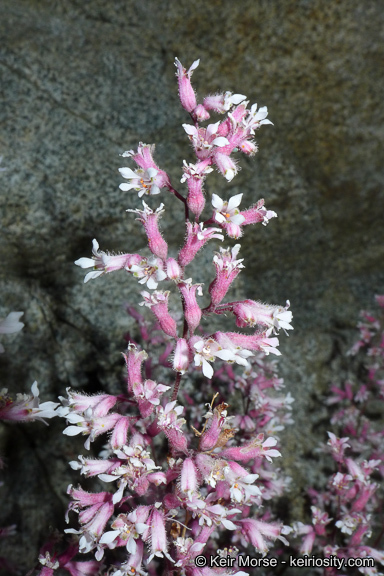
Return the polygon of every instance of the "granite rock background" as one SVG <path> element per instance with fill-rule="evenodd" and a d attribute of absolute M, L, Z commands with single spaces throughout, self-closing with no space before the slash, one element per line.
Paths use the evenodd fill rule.
<path fill-rule="evenodd" d="M 0 357 L 1 385 L 13 392 L 28 391 L 34 379 L 39 382 L 42 399 L 54 399 L 69 386 L 90 392 L 118 390 L 122 380 L 123 335 L 131 325 L 121 305 L 139 300 L 136 283 L 118 272 L 83 286 L 83 272 L 72 264 L 76 258 L 90 255 L 92 238 L 96 237 L 104 250 L 138 251 L 145 245 L 142 230 L 125 208 L 141 206 L 136 195 L 120 192 L 118 168 L 124 164 L 118 153 L 136 147 L 139 140 L 157 144 L 156 159 L 177 184 L 183 159 L 193 160 L 181 123 L 189 121 L 178 102 L 173 62 L 175 55 L 188 67 L 196 57 L 202 60 L 192 79 L 199 95 L 230 89 L 247 95 L 251 102 L 267 105 L 274 127 L 264 126 L 256 135 L 261 150 L 253 160 L 241 159 L 242 172 L 229 184 L 216 173 L 207 181 L 207 190 L 225 197 L 243 192 L 243 207 L 262 197 L 279 216 L 267 228 L 254 226 L 241 241 L 246 267 L 235 287 L 235 293 L 275 304 L 291 300 L 295 330 L 289 339 L 281 337 L 281 372 L 296 401 L 294 408 L 295 425 L 285 433 L 284 466 L 294 479 L 290 502 L 292 518 L 304 515 L 304 486 L 317 476 L 314 451 L 327 429 L 323 400 L 330 382 L 345 377 L 350 369 L 344 355 L 354 338 L 358 310 L 371 307 L 374 294 L 384 292 L 383 100 L 384 10 L 381 1 L 293 0 L 192 1 L 122 0 L 2 0 L 0 7 L 0 151 L 6 171 L 0 173 L 0 281 L 0 318 L 12 310 L 25 310 L 23 333 L 2 340 L 7 352 Z M 6 461 L 1 492 L 0 525 L 18 524 L 18 536 L 0 542 L 0 554 L 18 562 L 23 572 L 31 568 L 50 525 L 62 529 L 67 484 L 78 479 L 67 467 L 83 445 L 62 437 L 63 422 L 53 422 L 48 429 L 41 423 L 15 427 L 0 426 L 0 450 Z M 163 221 L 164 233 L 174 252 L 183 241 L 178 204 L 163 195 L 167 210 Z M 211 276 L 210 251 L 205 250 L 193 279 L 209 283 Z"/>

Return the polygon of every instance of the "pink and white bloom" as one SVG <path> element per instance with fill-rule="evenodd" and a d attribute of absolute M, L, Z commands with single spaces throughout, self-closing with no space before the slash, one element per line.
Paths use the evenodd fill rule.
<path fill-rule="evenodd" d="M 208 228 L 204 228 L 203 222 L 199 224 L 195 223 L 193 224 L 188 221 L 186 225 L 187 231 L 187 237 L 184 245 L 179 252 L 178 260 L 179 264 L 183 267 L 189 264 L 195 257 L 197 253 L 205 244 L 205 243 L 214 238 L 223 241 L 224 237 L 220 232 L 220 229 L 212 227 Z"/>
<path fill-rule="evenodd" d="M 140 142 L 137 152 L 129 151 L 123 153 L 121 157 L 131 157 L 139 167 L 135 172 L 127 167 L 120 168 L 119 170 L 122 176 L 131 182 L 124 183 L 119 186 L 121 190 L 126 191 L 131 189 L 135 189 L 140 197 L 145 194 L 150 195 L 155 195 L 159 193 L 161 188 L 169 186 L 170 184 L 168 175 L 158 167 L 153 158 L 154 145 L 148 145 Z"/>
<path fill-rule="evenodd" d="M 284 331 L 294 329 L 290 323 L 292 320 L 292 312 L 288 311 L 290 304 L 288 300 L 285 307 L 265 304 L 251 300 L 246 300 L 241 302 L 236 303 L 231 306 L 232 310 L 236 317 L 236 322 L 237 326 L 242 327 L 249 326 L 253 327 L 256 325 L 265 326 L 268 328 L 267 335 L 271 332 L 277 334 L 280 329 L 283 329 Z"/>
<path fill-rule="evenodd" d="M 129 270 L 131 265 L 136 262 L 140 262 L 141 256 L 137 254 L 125 254 L 113 255 L 99 250 L 99 245 L 96 239 L 93 239 L 92 246 L 92 252 L 93 254 L 92 258 L 83 257 L 75 261 L 76 265 L 84 269 L 89 268 L 93 268 L 93 271 L 87 273 L 84 279 L 84 283 L 87 283 L 89 280 L 94 279 L 105 273 L 112 272 L 121 269 Z"/>
<path fill-rule="evenodd" d="M 119 546 L 124 544 L 129 554 L 135 554 L 137 549 L 136 539 L 138 539 L 144 534 L 149 532 L 150 525 L 145 523 L 149 514 L 149 509 L 145 506 L 141 506 L 127 514 L 119 514 L 111 525 L 112 531 L 105 532 L 100 539 L 100 543 L 107 544 L 114 542 Z"/>
<path fill-rule="evenodd" d="M 159 179 L 157 177 L 159 173 L 156 169 L 151 167 L 146 170 L 138 169 L 134 171 L 128 167 L 119 168 L 120 175 L 130 182 L 120 184 L 119 187 L 122 191 L 128 191 L 132 189 L 138 192 L 140 198 L 144 195 L 156 195 L 160 193 Z"/>
<path fill-rule="evenodd" d="M 250 109 L 247 116 L 242 120 L 242 124 L 249 134 L 253 135 L 258 128 L 262 125 L 269 124 L 273 123 L 267 118 L 268 110 L 266 106 L 257 109 L 257 104 L 253 104 Z"/>
<path fill-rule="evenodd" d="M 177 341 L 174 354 L 173 363 L 173 368 L 174 370 L 183 374 L 186 372 L 190 363 L 190 351 L 187 340 L 183 338 L 179 338 Z"/>
<path fill-rule="evenodd" d="M 237 244 L 231 249 L 226 249 L 220 248 L 220 253 L 216 253 L 213 260 L 216 270 L 216 277 L 209 286 L 209 291 L 211 299 L 211 306 L 216 307 L 224 298 L 230 286 L 243 267 L 243 259 L 237 259 L 237 258 L 241 245 Z"/>
<path fill-rule="evenodd" d="M 217 357 L 227 361 L 233 358 L 232 352 L 228 350 L 223 350 L 221 346 L 212 338 L 205 339 L 198 337 L 190 339 L 193 346 L 195 366 L 201 366 L 203 373 L 207 378 L 211 379 L 213 375 L 213 369 L 209 362 L 214 362 Z"/>
<path fill-rule="evenodd" d="M 157 256 L 153 256 L 149 258 L 142 258 L 141 261 L 131 265 L 129 271 L 132 272 L 134 277 L 139 278 L 139 284 L 146 284 L 149 289 L 156 289 L 160 281 L 164 280 L 167 276 L 163 269 L 163 263 L 161 259 L 156 257 Z"/>
<path fill-rule="evenodd" d="M 223 201 L 217 194 L 212 194 L 212 204 L 214 208 L 214 220 L 220 224 L 230 237 L 234 238 L 238 238 L 242 236 L 241 224 L 244 222 L 245 218 L 240 212 L 238 208 L 241 202 L 243 194 L 241 193 L 230 198 L 229 201 Z"/>
<path fill-rule="evenodd" d="M 234 105 L 238 105 L 246 99 L 246 96 L 239 94 L 233 94 L 228 91 L 224 93 L 206 97 L 203 102 L 204 106 L 207 110 L 214 110 L 215 112 L 222 113 L 228 112 Z"/>
<path fill-rule="evenodd" d="M 151 294 L 145 291 L 141 292 L 141 294 L 145 300 L 139 304 L 142 306 L 144 305 L 149 308 L 150 308 L 157 319 L 164 333 L 174 338 L 177 338 L 177 327 L 176 322 L 169 313 L 168 308 L 168 300 L 170 292 L 168 291 L 155 291 Z"/>
<path fill-rule="evenodd" d="M 31 394 L 16 394 L 16 401 L 9 397 L 5 388 L 0 391 L 0 420 L 9 421 L 29 421 L 40 420 L 46 424 L 45 419 L 49 419 L 58 415 L 56 409 L 60 404 L 50 401 L 40 404 L 39 391 L 36 380 L 31 387 Z"/>
<path fill-rule="evenodd" d="M 224 136 L 216 136 L 220 123 L 219 121 L 217 123 L 208 125 L 207 128 L 197 128 L 194 126 L 187 124 L 182 125 L 190 140 L 194 148 L 196 155 L 199 160 L 203 160 L 211 156 L 214 150 L 228 145 L 229 141 Z"/>
<path fill-rule="evenodd" d="M 164 212 L 164 204 L 162 204 L 157 208 L 155 212 L 143 201 L 144 210 L 136 209 L 128 209 L 127 212 L 132 212 L 138 214 L 139 216 L 138 220 L 143 224 L 148 240 L 148 245 L 153 254 L 164 260 L 167 258 L 168 246 L 159 229 L 158 222 Z"/>
<path fill-rule="evenodd" d="M 177 69 L 176 75 L 178 79 L 178 83 L 179 93 L 180 100 L 183 107 L 187 112 L 192 113 L 195 109 L 197 105 L 196 99 L 196 95 L 192 87 L 190 80 L 194 70 L 198 67 L 200 60 L 195 60 L 187 71 L 178 59 L 179 58 L 175 58 L 175 65 Z"/>
<path fill-rule="evenodd" d="M 168 553 L 168 546 L 166 533 L 165 526 L 165 515 L 161 510 L 157 509 L 155 504 L 149 521 L 151 526 L 151 554 L 147 561 L 148 565 L 154 557 L 165 557 L 173 563 L 175 562 L 172 558 Z"/>

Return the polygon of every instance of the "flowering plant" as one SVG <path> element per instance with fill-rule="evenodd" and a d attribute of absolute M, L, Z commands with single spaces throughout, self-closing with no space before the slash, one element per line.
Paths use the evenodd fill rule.
<path fill-rule="evenodd" d="M 339 574 L 341 568 L 348 567 L 348 574 L 364 574 L 369 576 L 379 574 L 375 562 L 384 564 L 384 552 L 377 549 L 384 534 L 382 509 L 383 493 L 381 484 L 384 474 L 384 428 L 375 422 L 383 415 L 381 402 L 384 398 L 384 296 L 377 296 L 376 300 L 381 309 L 379 315 L 361 312 L 362 320 L 358 325 L 360 337 L 349 352 L 352 356 L 365 352 L 364 360 L 357 372 L 361 375 L 358 381 L 347 381 L 342 386 L 334 384 L 331 388 L 332 394 L 327 400 L 328 405 L 338 407 L 330 421 L 338 435 L 328 431 L 328 442 L 321 450 L 329 453 L 333 458 L 335 470 L 325 488 L 308 490 L 311 501 L 312 524 L 295 523 L 295 531 L 302 539 L 300 553 L 305 554 L 317 553 L 321 557 L 334 559 L 327 573 L 331 576 Z"/>
<path fill-rule="evenodd" d="M 97 240 L 93 240 L 92 258 L 82 257 L 75 264 L 86 270 L 85 283 L 104 274 L 123 269 L 143 286 L 141 306 L 149 309 L 154 323 L 150 327 L 144 315 L 129 306 L 127 311 L 137 320 L 141 335 L 139 342 L 130 337 L 124 357 L 126 365 L 126 392 L 119 395 L 104 393 L 90 396 L 69 388 L 57 413 L 67 421 L 66 436 L 84 435 L 87 451 L 98 437 L 108 433 L 107 443 L 97 458 L 81 455 L 69 464 L 84 476 L 98 480 L 94 493 L 69 485 L 68 492 L 72 499 L 68 509 L 78 514 L 79 527 L 65 530 L 78 542 L 59 557 L 47 546 L 40 555 L 41 576 L 50 576 L 58 567 L 74 575 L 98 573 L 106 562 L 110 576 L 155 573 L 194 576 L 217 574 L 244 574 L 235 562 L 241 549 L 251 548 L 264 556 L 275 539 L 283 540 L 290 529 L 274 519 L 263 503 L 280 494 L 289 480 L 277 476 L 270 462 L 279 455 L 277 434 L 290 420 L 291 396 L 282 394 L 283 382 L 277 376 L 275 363 L 264 361 L 268 354 L 280 355 L 278 333 L 292 329 L 289 302 L 284 306 L 266 305 L 254 300 L 224 301 L 229 288 L 244 266 L 239 254 L 240 244 L 218 250 L 213 257 L 215 275 L 209 287 L 210 303 L 203 309 L 198 302 L 203 286 L 188 276 L 186 269 L 205 245 L 213 240 L 239 239 L 249 224 L 266 224 L 277 215 L 265 207 L 263 199 L 246 209 L 240 209 L 242 193 L 225 200 L 212 193 L 210 216 L 202 218 L 206 203 L 205 180 L 215 167 L 229 183 L 238 172 L 236 152 L 251 156 L 258 150 L 253 138 L 256 130 L 269 123 L 266 107 L 249 106 L 245 96 L 228 92 L 207 97 L 199 104 L 190 79 L 200 61 L 196 60 L 187 71 L 176 58 L 180 102 L 192 121 L 183 125 L 195 156 L 194 164 L 184 161 L 181 183 L 187 186 L 184 195 L 172 185 L 169 175 L 154 160 L 154 145 L 141 144 L 121 156 L 132 164 L 119 169 L 124 181 L 119 188 L 124 192 L 135 191 L 142 200 L 142 208 L 131 209 L 143 227 L 150 253 L 111 254 L 100 250 Z M 152 208 L 146 202 L 163 192 L 181 203 L 184 211 L 185 243 L 173 257 L 159 227 L 165 204 Z M 202 318 L 230 314 L 241 331 L 205 333 L 201 326 Z M 232 563 L 210 566 L 209 556 L 232 557 Z M 94 554 L 94 559 L 76 563 L 72 559 L 76 552 Z M 172 299 L 175 293 L 182 305 L 182 318 L 173 310 Z M 224 115 L 224 119 L 203 127 L 213 113 Z M 229 395 L 236 409 L 231 415 Z"/>

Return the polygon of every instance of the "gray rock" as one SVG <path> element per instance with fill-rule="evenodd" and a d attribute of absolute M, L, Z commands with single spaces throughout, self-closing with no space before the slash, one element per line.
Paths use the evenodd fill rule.
<path fill-rule="evenodd" d="M 195 2 L 119 1 L 68 2 L 3 0 L 0 7 L 0 63 L 2 94 L 0 110 L 0 151 L 6 171 L 1 172 L 0 317 L 12 310 L 25 310 L 25 328 L 19 336 L 4 340 L 6 354 L 0 357 L 1 385 L 15 392 L 28 390 L 37 379 L 44 399 L 54 399 L 69 386 L 95 392 L 101 389 L 115 391 L 121 386 L 123 335 L 131 326 L 121 304 L 139 300 L 136 282 L 119 273 L 82 285 L 83 273 L 72 264 L 78 257 L 90 255 L 92 238 L 97 238 L 103 250 L 139 251 L 145 238 L 126 208 L 141 206 L 135 194 L 122 194 L 117 169 L 124 164 L 118 154 L 136 146 L 139 140 L 157 143 L 157 160 L 177 184 L 183 159 L 193 160 L 181 123 L 189 120 L 178 103 L 173 61 L 177 55 L 186 66 L 199 57 L 202 63 L 192 78 L 200 95 L 228 89 L 246 94 L 252 102 L 267 105 L 274 127 L 263 127 L 256 136 L 261 149 L 254 160 L 241 159 L 242 171 L 230 185 L 216 174 L 207 183 L 207 190 L 226 197 L 242 191 L 244 207 L 262 196 L 279 217 L 267 227 L 252 227 L 241 242 L 246 266 L 234 289 L 237 294 L 277 304 L 291 299 L 295 331 L 281 346 L 284 353 L 280 366 L 288 388 L 298 400 L 294 406 L 295 427 L 287 431 L 284 461 L 294 478 L 293 509 L 297 517 L 303 511 L 303 489 L 315 474 L 311 455 L 326 430 L 315 425 L 325 415 L 322 399 L 330 383 L 348 370 L 342 355 L 353 340 L 358 309 L 371 306 L 373 294 L 384 291 L 383 177 L 382 162 L 384 86 L 381 73 L 384 14 L 380 2 L 269 1 L 261 0 Z M 60 421 L 46 428 L 40 423 L 17 427 L 1 426 L 1 449 L 6 458 L 0 524 L 18 523 L 19 536 L 1 542 L 0 553 L 20 561 L 22 571 L 31 568 L 50 524 L 62 528 L 66 484 L 77 479 L 68 469 L 67 462 L 76 456 L 76 444 L 62 439 Z M 174 253 L 183 241 L 179 208 L 172 198 L 161 196 L 168 209 L 162 225 Z M 209 284 L 211 269 L 209 250 L 205 250 L 193 279 Z"/>

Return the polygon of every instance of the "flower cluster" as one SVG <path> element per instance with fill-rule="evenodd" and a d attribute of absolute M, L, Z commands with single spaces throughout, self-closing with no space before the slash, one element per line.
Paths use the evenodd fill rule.
<path fill-rule="evenodd" d="M 331 385 L 332 395 L 328 398 L 327 403 L 338 408 L 331 420 L 336 432 L 328 432 L 328 442 L 324 449 L 330 453 L 335 463 L 335 472 L 331 477 L 325 490 L 310 489 L 309 493 L 312 503 L 312 524 L 296 523 L 296 533 L 302 537 L 301 554 L 317 553 L 327 558 L 333 557 L 341 562 L 340 567 L 347 566 L 348 558 L 355 559 L 354 566 L 349 566 L 348 574 L 363 574 L 369 576 L 380 574 L 376 564 L 384 564 L 384 550 L 378 549 L 383 535 L 383 523 L 382 504 L 383 498 L 382 483 L 384 475 L 384 433 L 382 425 L 376 425 L 378 414 L 383 418 L 383 392 L 384 378 L 384 296 L 377 296 L 376 300 L 382 310 L 378 315 L 362 312 L 363 321 L 359 323 L 360 338 L 350 350 L 349 355 L 365 352 L 364 362 L 359 371 L 364 376 L 357 382 L 346 382 L 343 386 Z M 332 576 L 340 573 L 335 562 L 327 573 Z"/>
<path fill-rule="evenodd" d="M 124 355 L 126 366 L 126 391 L 119 395 L 103 393 L 91 396 L 69 389 L 58 412 L 67 421 L 66 436 L 84 435 L 86 450 L 101 435 L 109 433 L 108 441 L 98 458 L 81 455 L 69 464 L 73 469 L 103 485 L 103 489 L 87 492 L 71 485 L 68 489 L 71 499 L 69 510 L 78 514 L 78 527 L 66 530 L 77 538 L 80 553 L 93 553 L 97 563 L 108 558 L 110 576 L 157 573 L 191 576 L 246 574 L 235 566 L 230 569 L 198 567 L 195 557 L 212 553 L 225 541 L 234 559 L 247 547 L 264 555 L 276 539 L 283 541 L 290 529 L 274 518 L 264 504 L 287 488 L 288 480 L 273 469 L 273 460 L 281 455 L 278 448 L 278 434 L 290 421 L 291 396 L 282 394 L 283 382 L 277 376 L 275 364 L 264 359 L 270 353 L 279 355 L 279 331 L 292 329 L 290 307 L 263 304 L 255 300 L 225 301 L 228 290 L 244 267 L 239 244 L 221 249 L 213 256 L 214 277 L 208 289 L 210 303 L 204 309 L 198 301 L 203 293 L 202 284 L 187 276 L 186 269 L 206 244 L 225 237 L 240 239 L 247 224 L 266 223 L 277 214 L 266 209 L 262 199 L 245 210 L 240 209 L 242 193 L 225 200 L 212 193 L 212 208 L 205 221 L 201 218 L 206 202 L 204 186 L 207 175 L 216 168 L 229 183 L 238 172 L 236 153 L 252 155 L 258 150 L 253 138 L 257 129 L 269 123 L 266 107 L 249 106 L 245 96 L 228 92 L 207 97 L 199 104 L 190 78 L 200 62 L 196 60 L 187 71 L 176 58 L 177 78 L 181 103 L 194 124 L 183 124 L 195 156 L 194 164 L 184 161 L 181 183 L 186 185 L 186 195 L 173 188 L 169 175 L 154 160 L 154 146 L 140 143 L 137 149 L 121 154 L 136 165 L 119 169 L 124 181 L 119 188 L 124 192 L 136 191 L 144 208 L 129 209 L 142 225 L 151 254 L 111 254 L 99 250 L 99 243 L 93 239 L 92 257 L 76 260 L 78 267 L 92 269 L 85 276 L 85 282 L 110 272 L 125 270 L 145 288 L 141 293 L 143 314 L 129 306 L 128 311 L 139 324 L 140 338 L 127 336 L 128 347 Z M 153 209 L 147 203 L 148 197 L 162 193 L 182 203 L 185 215 L 185 242 L 173 256 L 159 226 L 165 204 Z M 231 313 L 235 326 L 246 331 L 202 331 L 202 319 Z M 182 318 L 173 310 L 172 299 L 179 297 L 183 312 Z M 224 119 L 204 126 L 212 113 L 225 114 Z M 148 307 L 153 325 L 148 324 L 145 313 Z M 228 398 L 235 399 L 234 411 L 229 404 Z"/>

